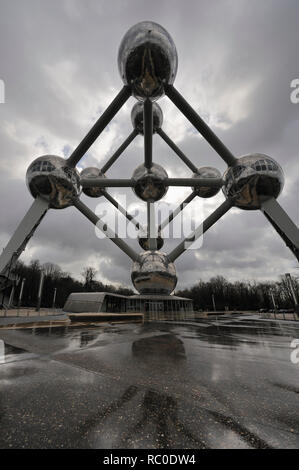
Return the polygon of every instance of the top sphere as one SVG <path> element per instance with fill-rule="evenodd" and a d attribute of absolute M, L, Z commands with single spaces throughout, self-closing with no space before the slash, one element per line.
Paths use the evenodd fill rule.
<path fill-rule="evenodd" d="M 273 198 L 277 198 L 283 188 L 284 182 L 284 178 L 283 171 L 279 164 L 272 158 L 264 154 L 255 153 L 243 156 L 238 159 L 236 165 L 228 168 L 224 175 L 224 181 L 223 192 L 226 197 L 234 197 L 234 206 L 248 210 L 260 209 L 263 202 Z"/>
<path fill-rule="evenodd" d="M 163 27 L 156 23 L 148 21 L 143 21 L 130 28 L 123 38 L 119 48 L 118 57 L 118 65 L 120 74 L 124 84 L 132 86 L 132 92 L 137 99 L 143 101 L 148 98 L 154 101 L 161 97 L 164 93 L 164 86 L 168 84 L 173 84 L 177 71 L 178 61 L 176 47 L 170 35 Z"/>
<path fill-rule="evenodd" d="M 133 107 L 131 113 L 131 119 L 133 127 L 141 134 L 143 135 L 144 131 L 143 122 L 144 117 L 143 114 L 143 107 L 144 107 L 142 102 L 137 102 Z M 163 113 L 161 108 L 157 103 L 153 103 L 153 132 L 157 132 L 155 131 L 162 126 L 163 120 Z"/>
<path fill-rule="evenodd" d="M 29 190 L 34 198 L 39 196 L 48 201 L 51 208 L 61 209 L 72 205 L 73 199 L 79 196 L 80 192 L 80 179 L 78 171 L 74 168 L 68 166 L 65 159 L 58 156 L 50 155 L 46 155 L 37 158 L 29 165 L 26 175 L 26 182 Z"/>

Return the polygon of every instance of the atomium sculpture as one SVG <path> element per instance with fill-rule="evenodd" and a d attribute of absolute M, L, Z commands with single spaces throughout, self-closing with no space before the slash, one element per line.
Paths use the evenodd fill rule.
<path fill-rule="evenodd" d="M 299 230 L 276 200 L 282 190 L 284 182 L 283 172 L 278 163 L 266 155 L 256 153 L 236 158 L 173 86 L 176 75 L 178 63 L 176 48 L 172 39 L 166 30 L 158 24 L 146 21 L 133 26 L 125 35 L 119 48 L 118 59 L 119 70 L 124 86 L 109 106 L 68 159 L 50 155 L 39 157 L 29 166 L 26 177 L 28 188 L 35 200 L 0 257 L 0 278 L 4 288 L 9 277 L 11 269 L 49 208 L 62 209 L 72 205 L 101 230 L 133 260 L 131 276 L 134 287 L 142 294 L 169 294 L 174 290 L 177 280 L 174 262 L 195 240 L 205 232 L 233 207 L 248 210 L 261 210 L 299 261 Z M 147 203 L 148 224 L 139 237 L 139 244 L 145 251 L 139 254 L 130 247 L 80 200 L 81 189 L 89 197 L 104 197 L 141 231 L 141 226 L 106 190 L 111 187 L 131 187 L 136 195 Z M 155 102 L 164 95 L 170 99 L 227 164 L 228 168 L 223 177 L 216 168 L 206 167 L 198 168 L 189 159 L 162 130 L 163 116 L 161 107 Z M 131 95 L 138 99 L 132 110 L 131 115 L 133 131 L 102 168 L 86 168 L 79 174 L 75 167 L 94 142 Z M 206 198 L 213 197 L 222 188 L 226 200 L 205 220 L 202 225 L 167 255 L 159 251 L 163 245 L 162 230 L 196 197 Z M 144 140 L 144 162 L 134 170 L 131 179 L 110 179 L 105 174 L 127 147 L 140 134 Z M 170 178 L 163 167 L 153 162 L 152 153 L 153 134 L 159 135 L 188 167 L 193 175 L 189 178 Z M 154 223 L 153 204 L 165 195 L 170 186 L 187 186 L 193 190 L 182 203 L 158 228 L 154 237 L 150 228 Z"/>

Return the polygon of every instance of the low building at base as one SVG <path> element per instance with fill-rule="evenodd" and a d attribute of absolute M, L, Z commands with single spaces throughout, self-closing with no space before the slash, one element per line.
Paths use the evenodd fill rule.
<path fill-rule="evenodd" d="M 79 293 L 71 293 L 68 298 L 63 309 L 67 313 L 124 313 L 143 313 L 145 321 L 166 320 L 178 320 L 190 318 L 194 317 L 193 306 L 193 302 L 191 299 L 170 295 L 138 295 L 126 296 L 112 293 L 102 292 L 83 292 Z"/>

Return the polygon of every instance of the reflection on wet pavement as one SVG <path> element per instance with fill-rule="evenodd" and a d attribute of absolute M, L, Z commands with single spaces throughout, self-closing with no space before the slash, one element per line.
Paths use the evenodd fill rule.
<path fill-rule="evenodd" d="M 23 360 L 26 358 L 32 357 L 33 355 L 27 351 L 23 349 L 7 344 L 2 340 L 0 338 L 0 364 L 2 364 L 19 360 Z"/>
<path fill-rule="evenodd" d="M 154 356 L 158 356 L 159 360 L 163 359 L 166 355 L 169 360 L 171 358 L 175 360 L 186 359 L 184 345 L 183 341 L 175 336 L 168 334 L 161 334 L 157 336 L 152 336 L 148 338 L 144 338 L 134 341 L 132 345 L 132 353 L 137 357 L 144 359 L 148 358 L 152 360 Z"/>
<path fill-rule="evenodd" d="M 0 331 L 0 417 L 1 421 L 0 448 L 53 448 L 57 447 L 82 448 L 299 448 L 299 416 L 298 412 L 299 366 L 290 363 L 291 340 L 299 337 L 299 325 L 294 322 L 264 321 L 254 317 L 235 316 L 229 317 L 202 319 L 198 322 L 176 324 L 166 323 L 102 325 L 69 327 L 50 327 Z"/>

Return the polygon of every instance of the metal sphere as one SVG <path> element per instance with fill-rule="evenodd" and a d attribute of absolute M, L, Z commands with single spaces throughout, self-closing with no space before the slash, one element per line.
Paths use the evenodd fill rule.
<path fill-rule="evenodd" d="M 152 167 L 148 170 L 143 164 L 137 167 L 134 172 L 132 176 L 133 184 L 134 182 L 133 190 L 138 197 L 144 201 L 153 203 L 161 199 L 166 193 L 168 189 L 166 182 L 168 176 L 166 171 L 159 165 L 153 163 Z"/>
<path fill-rule="evenodd" d="M 164 93 L 164 86 L 167 84 L 173 84 L 177 71 L 178 59 L 175 45 L 170 35 L 163 27 L 156 23 L 149 21 L 143 21 L 131 27 L 125 35 L 120 45 L 118 55 L 118 65 L 120 74 L 124 84 L 132 86 L 132 91 L 136 98 L 142 101 L 148 98 L 155 100 L 161 97 Z"/>
<path fill-rule="evenodd" d="M 193 173 L 193 178 L 211 178 L 218 179 L 222 176 L 219 170 L 215 168 L 211 167 L 203 167 L 198 169 L 197 173 Z M 206 187 L 195 187 L 192 189 L 196 192 L 199 197 L 205 198 L 209 198 L 214 196 L 219 192 L 220 188 Z"/>
<path fill-rule="evenodd" d="M 147 251 L 150 249 L 149 246 L 149 238 L 147 234 L 148 233 L 141 234 L 143 235 L 138 236 L 138 241 L 140 246 L 143 250 Z M 161 235 L 161 231 L 160 230 L 156 239 L 157 246 L 157 250 L 159 250 L 163 247 L 164 243 L 164 240 Z"/>
<path fill-rule="evenodd" d="M 174 264 L 170 262 L 166 254 L 158 251 L 147 251 L 140 254 L 139 260 L 134 262 L 131 271 L 131 277 L 133 284 L 137 291 L 141 294 L 169 295 L 174 290 L 177 283 L 177 278 Z"/>
<path fill-rule="evenodd" d="M 144 132 L 143 123 L 143 103 L 139 102 L 137 102 L 133 107 L 131 113 L 131 119 L 134 130 L 135 129 L 141 134 L 145 133 Z M 158 104 L 157 103 L 153 103 L 153 131 L 156 132 L 156 129 L 161 127 L 163 122 L 163 114 L 162 110 Z"/>
<path fill-rule="evenodd" d="M 235 197 L 234 204 L 237 207 L 248 210 L 259 209 L 263 203 L 271 198 L 277 198 L 283 188 L 284 182 L 284 176 L 283 171 L 279 164 L 273 159 L 266 155 L 257 153 L 240 157 L 237 162 L 233 167 L 229 167 L 224 176 L 224 183 L 223 192 L 226 197 Z"/>
<path fill-rule="evenodd" d="M 80 179 L 78 171 L 74 168 L 68 166 L 65 159 L 58 156 L 50 155 L 45 155 L 40 157 L 39 157 L 30 164 L 26 174 L 26 181 L 28 189 L 34 198 L 39 196 L 50 202 L 50 208 L 61 209 L 72 205 L 72 200 L 80 195 Z"/>
<path fill-rule="evenodd" d="M 80 175 L 81 179 L 84 178 L 106 178 L 105 174 L 102 173 L 101 170 L 95 167 L 90 167 L 83 169 Z M 93 198 L 97 198 L 101 196 L 102 196 L 105 191 L 105 189 L 104 188 L 96 187 L 97 186 L 93 187 L 83 188 L 83 193 L 88 196 Z"/>

